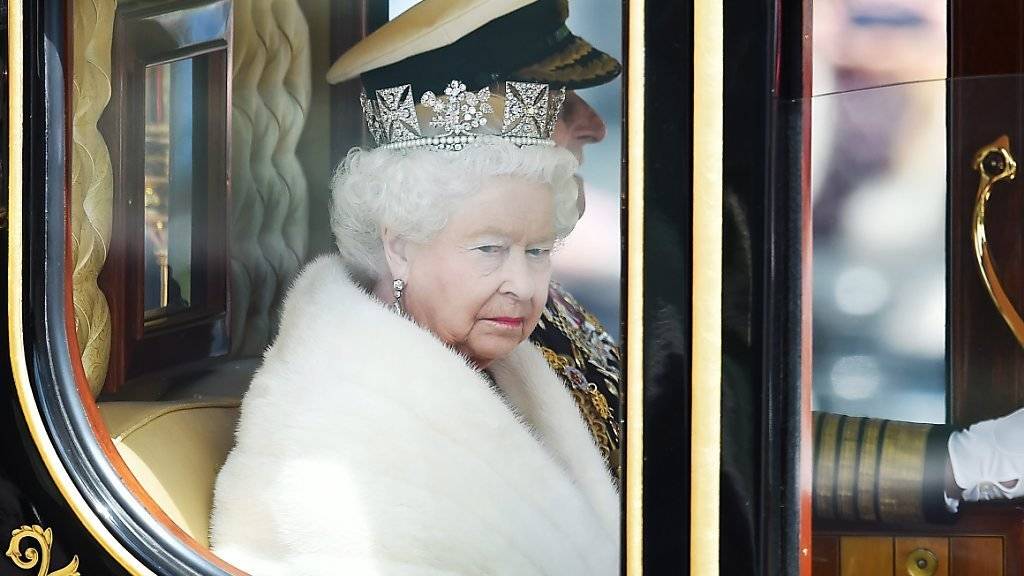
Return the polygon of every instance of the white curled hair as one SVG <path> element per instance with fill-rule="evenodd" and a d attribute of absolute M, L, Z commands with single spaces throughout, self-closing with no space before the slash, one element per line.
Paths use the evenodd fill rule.
<path fill-rule="evenodd" d="M 574 178 L 578 164 L 573 155 L 562 148 L 538 146 L 519 147 L 498 138 L 479 138 L 461 151 L 451 152 L 428 148 L 400 150 L 353 148 L 335 172 L 332 181 L 331 225 L 340 254 L 356 280 L 371 284 L 389 276 L 380 232 L 386 227 L 398 236 L 418 242 L 427 242 L 445 226 L 449 217 L 463 200 L 478 192 L 487 178 L 509 176 L 548 185 L 553 194 L 556 240 L 562 240 L 573 230 L 579 217 L 577 204 L 578 186 Z"/>

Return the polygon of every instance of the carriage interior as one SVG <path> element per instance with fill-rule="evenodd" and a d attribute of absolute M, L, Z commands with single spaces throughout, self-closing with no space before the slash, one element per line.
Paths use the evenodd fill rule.
<path fill-rule="evenodd" d="M 322 79 L 336 54 L 386 19 L 386 3 L 273 0 L 198 1 L 189 3 L 105 0 L 73 4 L 74 64 L 71 209 L 75 328 L 88 387 L 116 452 L 147 495 L 186 534 L 206 546 L 213 482 L 232 444 L 240 398 L 273 335 L 283 295 L 300 266 L 332 246 L 327 211 L 329 179 L 340 152 L 361 142 L 360 114 L 336 103 L 358 94 L 358 86 L 331 87 Z M 341 31 L 331 11 L 348 10 L 352 21 Z"/>
<path fill-rule="evenodd" d="M 410 0 L 100 0 L 89 3 L 69 3 L 73 54 L 71 107 L 70 248 L 77 346 L 81 361 L 79 389 L 106 453 L 137 497 L 159 518 L 205 547 L 214 480 L 232 444 L 241 397 L 275 334 L 281 303 L 293 278 L 309 260 L 334 248 L 329 219 L 330 183 L 333 170 L 351 147 L 367 143 L 357 81 L 330 86 L 324 79 L 335 57 L 415 2 Z M 592 168 L 607 173 L 607 197 L 593 199 L 593 226 L 618 252 L 618 159 Z M 596 292 L 612 300 L 588 305 L 609 310 L 605 323 L 618 332 L 618 261 L 608 270 L 570 270 L 570 276 L 598 278 Z M 606 149 L 618 155 L 616 118 L 606 118 L 615 134 Z M 618 83 L 606 98 L 619 114 Z M 597 5 L 578 8 L 586 17 Z"/>

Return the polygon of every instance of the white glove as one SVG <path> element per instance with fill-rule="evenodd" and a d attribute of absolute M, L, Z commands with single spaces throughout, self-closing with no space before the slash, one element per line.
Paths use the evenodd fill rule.
<path fill-rule="evenodd" d="M 954 478 L 958 486 L 964 489 L 963 500 L 969 501 L 1024 498 L 1024 408 L 1007 416 L 974 424 L 964 431 L 953 432 L 948 443 L 949 456 Z"/>

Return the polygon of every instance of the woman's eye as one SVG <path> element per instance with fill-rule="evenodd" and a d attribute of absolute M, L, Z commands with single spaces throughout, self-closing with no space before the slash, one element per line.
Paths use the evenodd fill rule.
<path fill-rule="evenodd" d="M 486 254 L 495 254 L 500 252 L 504 247 L 497 245 L 483 245 L 485 246 L 480 246 L 475 249 Z"/>
<path fill-rule="evenodd" d="M 547 248 L 534 248 L 526 251 L 528 255 L 536 257 L 542 257 L 546 256 L 550 254 L 551 250 Z"/>

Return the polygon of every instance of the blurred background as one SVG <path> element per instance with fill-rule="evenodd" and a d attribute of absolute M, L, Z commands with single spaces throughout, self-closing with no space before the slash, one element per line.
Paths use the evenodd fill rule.
<path fill-rule="evenodd" d="M 584 152 L 584 162 L 579 174 L 583 177 L 587 201 L 585 213 L 574 231 L 554 256 L 554 279 L 560 282 L 589 310 L 596 315 L 610 334 L 618 340 L 620 329 L 620 269 L 621 247 L 620 224 L 621 133 L 622 113 L 621 106 L 622 82 L 621 76 L 610 83 L 576 92 L 605 120 L 608 136 L 601 142 L 588 145 Z M 622 3 L 618 0 L 572 0 L 570 4 L 570 14 L 567 24 L 570 29 L 599 49 L 622 61 Z M 416 4 L 418 0 L 390 0 L 390 19 Z"/>
<path fill-rule="evenodd" d="M 813 399 L 815 410 L 925 422 L 946 422 L 946 260 L 947 153 L 946 148 L 946 3 L 938 0 L 815 0 L 813 25 L 812 176 L 814 264 L 814 366 Z"/>

